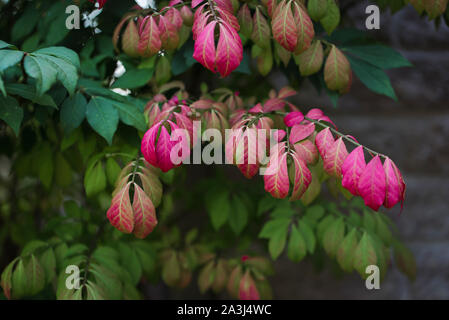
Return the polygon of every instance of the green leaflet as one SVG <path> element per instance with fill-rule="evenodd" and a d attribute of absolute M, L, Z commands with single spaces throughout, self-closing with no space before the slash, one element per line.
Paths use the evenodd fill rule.
<path fill-rule="evenodd" d="M 342 241 L 344 237 L 345 229 L 345 225 L 342 217 L 341 217 L 327 227 L 324 233 L 323 238 L 323 246 L 328 255 L 332 257 L 336 255 L 338 247 Z"/>
<path fill-rule="evenodd" d="M 214 195 L 215 196 L 208 205 L 208 210 L 210 217 L 212 225 L 215 230 L 219 230 L 227 221 L 229 217 L 231 210 L 229 199 L 229 194 L 226 190 Z"/>
<path fill-rule="evenodd" d="M 354 253 L 354 268 L 358 271 L 362 278 L 366 278 L 367 276 L 366 272 L 366 267 L 370 265 L 374 265 L 378 262 L 377 258 L 376 251 L 371 238 L 365 231 Z"/>
<path fill-rule="evenodd" d="M 36 94 L 36 90 L 34 86 L 26 84 L 14 83 L 7 83 L 5 86 L 6 92 L 11 95 L 17 95 L 33 102 L 40 105 L 47 106 L 57 109 L 57 105 L 53 99 L 49 94 L 44 94 L 40 96 Z"/>
<path fill-rule="evenodd" d="M 239 196 L 235 195 L 232 198 L 232 209 L 229 214 L 229 225 L 236 235 L 239 235 L 243 230 L 247 224 L 248 220 L 248 212 L 247 208 L 245 204 Z"/>
<path fill-rule="evenodd" d="M 144 86 L 149 82 L 153 75 L 154 71 L 153 69 L 131 69 L 125 73 L 113 83 L 112 88 L 135 89 Z"/>
<path fill-rule="evenodd" d="M 345 237 L 341 244 L 339 245 L 337 253 L 337 260 L 340 266 L 343 270 L 350 273 L 353 269 L 354 254 L 357 246 L 358 241 L 357 236 L 357 231 L 354 227 Z"/>
<path fill-rule="evenodd" d="M 409 67 L 413 65 L 398 52 L 391 48 L 383 45 L 347 45 L 341 50 L 351 54 L 362 60 L 382 69 L 387 69 L 403 67 Z"/>
<path fill-rule="evenodd" d="M 50 89 L 52 85 L 56 82 L 57 76 L 57 72 L 52 66 L 46 59 L 41 58 L 31 55 L 27 55 L 24 60 L 24 67 L 25 71 L 28 75 L 36 80 L 36 91 L 38 95 L 41 95 Z"/>
<path fill-rule="evenodd" d="M 327 4 L 327 8 L 325 16 L 321 18 L 320 22 L 323 27 L 330 36 L 332 33 L 340 23 L 340 10 L 338 6 L 335 2 L 335 0 L 328 0 Z"/>
<path fill-rule="evenodd" d="M 305 256 L 307 251 L 306 242 L 303 236 L 296 226 L 292 225 L 289 242 L 287 250 L 287 254 L 290 260 L 297 262 L 301 261 Z"/>
<path fill-rule="evenodd" d="M 3 120 L 12 128 L 16 135 L 19 135 L 20 126 L 23 119 L 23 109 L 19 105 L 16 99 L 9 96 L 5 97 L 0 94 L 0 119 Z"/>
<path fill-rule="evenodd" d="M 60 119 L 64 132 L 68 134 L 81 125 L 85 117 L 87 108 L 87 102 L 85 98 L 82 93 L 79 92 L 74 95 L 66 99 L 62 105 L 60 113 Z"/>
<path fill-rule="evenodd" d="M 371 64 L 357 58 L 348 55 L 347 57 L 351 65 L 352 69 L 356 75 L 366 87 L 375 92 L 381 94 L 385 95 L 391 98 L 396 101 L 397 99 L 396 95 L 393 88 L 392 88 L 390 80 L 385 72 L 381 69 Z"/>
<path fill-rule="evenodd" d="M 104 137 L 109 144 L 112 144 L 112 139 L 117 128 L 119 120 L 119 115 L 117 109 L 112 105 L 110 100 L 97 96 L 93 96 L 87 106 L 86 115 L 88 122 L 95 131 L 103 137 Z"/>
<path fill-rule="evenodd" d="M 97 162 L 96 164 L 86 170 L 86 173 L 84 179 L 84 185 L 86 193 L 88 197 L 92 196 L 102 191 L 106 188 L 106 175 L 101 162 Z"/>

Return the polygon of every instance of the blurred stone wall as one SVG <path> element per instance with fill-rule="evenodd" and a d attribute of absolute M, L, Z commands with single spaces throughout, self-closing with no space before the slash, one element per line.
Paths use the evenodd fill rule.
<path fill-rule="evenodd" d="M 333 109 L 325 96 L 319 97 L 311 84 L 302 88 L 298 100 L 298 105 L 306 107 L 322 106 L 332 117 L 336 124 L 346 132 L 355 136 L 363 144 L 389 155 L 403 172 L 407 186 L 406 201 L 402 214 L 396 209 L 389 211 L 388 215 L 394 218 L 403 238 L 416 257 L 418 273 L 416 281 L 411 283 L 393 267 L 389 270 L 380 290 L 367 290 L 359 275 L 353 274 L 338 278 L 327 268 L 323 273 L 316 273 L 309 262 L 295 264 L 286 260 L 276 264 L 277 274 L 272 281 L 276 298 L 283 299 L 449 299 L 449 29 L 444 23 L 436 30 L 434 23 L 422 18 L 410 7 L 393 15 L 388 12 L 381 14 L 381 30 L 370 31 L 372 36 L 389 44 L 399 51 L 414 64 L 414 68 L 404 68 L 387 71 L 398 96 L 398 102 L 372 93 L 356 80 L 349 94 L 340 99 L 338 109 Z M 349 11 L 350 20 L 360 29 L 364 29 L 365 9 L 370 1 L 361 1 Z"/>

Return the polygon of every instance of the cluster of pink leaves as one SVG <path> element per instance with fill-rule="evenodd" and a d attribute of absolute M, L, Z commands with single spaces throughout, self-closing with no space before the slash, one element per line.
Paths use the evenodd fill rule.
<path fill-rule="evenodd" d="M 272 15 L 272 30 L 274 39 L 283 47 L 287 50 L 293 52 L 297 55 L 307 50 L 310 46 L 315 34 L 312 21 L 308 15 L 305 7 L 301 2 L 293 0 L 283 0 L 277 5 L 275 5 L 276 1 L 270 1 L 269 9 L 271 7 Z"/>
<path fill-rule="evenodd" d="M 190 150 L 189 146 L 193 140 L 193 126 L 191 108 L 185 105 L 184 101 L 180 103 L 176 96 L 168 100 L 162 95 L 156 95 L 147 105 L 145 111 L 152 126 L 145 134 L 142 140 L 141 147 L 141 151 L 145 159 L 152 165 L 166 172 L 182 163 L 174 164 L 171 158 L 172 149 L 179 143 L 183 144 L 181 150 Z M 172 139 L 172 132 L 176 130 L 180 135 L 177 140 Z M 190 153 L 182 154 L 182 160 L 190 155 Z M 162 103 L 162 108 L 158 107 Z"/>
<path fill-rule="evenodd" d="M 155 179 L 158 179 L 153 172 L 155 169 L 145 162 L 145 167 L 140 168 L 139 177 L 142 182 L 143 190 L 134 180 L 128 181 L 131 174 L 130 172 L 137 163 L 131 163 L 123 169 L 118 179 L 116 188 L 113 194 L 111 205 L 107 213 L 107 217 L 112 225 L 120 231 L 124 233 L 132 233 L 138 238 L 142 239 L 148 236 L 157 225 L 157 219 L 153 202 L 151 196 L 151 191 L 155 186 Z M 133 190 L 133 199 L 132 204 L 130 198 L 130 191 Z"/>
<path fill-rule="evenodd" d="M 304 117 L 300 111 L 292 112 L 285 117 L 285 124 L 291 128 L 290 141 L 294 146 L 301 158 L 306 162 L 317 158 L 316 148 L 323 160 L 323 168 L 327 174 L 338 179 L 342 179 L 342 186 L 356 196 L 361 196 L 364 200 L 366 205 L 376 211 L 383 205 L 387 208 L 391 208 L 399 202 L 403 202 L 405 194 L 405 184 L 397 166 L 386 156 L 383 165 L 380 156 L 376 154 L 366 165 L 364 154 L 364 148 L 360 145 L 348 154 L 343 135 L 335 139 L 329 126 L 318 133 L 310 140 L 315 140 L 314 144 L 309 140 L 303 140 L 313 135 L 315 131 L 315 125 L 304 118 L 327 122 L 333 125 L 332 121 L 318 109 L 313 109 Z M 355 138 L 347 137 L 355 142 Z"/>
<path fill-rule="evenodd" d="M 193 39 L 195 41 L 193 57 L 205 67 L 215 73 L 218 71 L 222 77 L 226 77 L 239 66 L 243 56 L 243 49 L 242 42 L 238 33 L 240 27 L 237 19 L 233 13 L 233 8 L 230 0 L 217 0 L 210 3 L 205 3 L 196 9 L 194 16 L 194 21 L 192 29 Z M 192 9 L 197 6 L 203 1 L 192 1 Z M 216 44 L 215 37 L 216 31 L 218 34 L 218 43 Z"/>

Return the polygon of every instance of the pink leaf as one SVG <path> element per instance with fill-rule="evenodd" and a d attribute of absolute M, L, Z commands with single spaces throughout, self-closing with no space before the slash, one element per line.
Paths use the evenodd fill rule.
<path fill-rule="evenodd" d="M 284 87 L 279 91 L 278 98 L 285 99 L 285 98 L 293 96 L 297 94 L 297 92 L 291 88 L 289 87 Z"/>
<path fill-rule="evenodd" d="M 266 174 L 264 176 L 264 182 L 265 190 L 270 193 L 273 197 L 278 198 L 284 198 L 288 195 L 289 189 L 289 181 L 287 163 L 287 154 L 285 151 L 285 143 L 280 143 L 273 147 L 271 151 L 270 159 Z"/>
<path fill-rule="evenodd" d="M 222 77 L 226 77 L 234 70 L 238 67 L 243 57 L 243 49 L 240 37 L 234 29 L 229 27 L 224 24 L 220 24 L 220 35 L 217 47 L 216 58 L 216 66 L 218 71 Z"/>
<path fill-rule="evenodd" d="M 157 224 L 157 220 L 153 203 L 143 190 L 134 182 L 134 198 L 132 207 L 134 211 L 134 228 L 133 232 L 136 237 L 142 239 L 148 236 L 152 231 Z"/>
<path fill-rule="evenodd" d="M 348 153 L 342 137 L 340 137 L 334 142 L 326 152 L 323 161 L 323 165 L 324 169 L 328 174 L 337 178 L 341 178 L 342 172 L 342 165 L 347 157 Z"/>
<path fill-rule="evenodd" d="M 192 0 L 191 5 L 192 8 L 194 8 L 198 6 L 198 5 L 204 1 L 205 0 Z"/>
<path fill-rule="evenodd" d="M 116 194 L 112 200 L 111 206 L 107 213 L 107 217 L 112 225 L 120 231 L 124 233 L 131 233 L 133 229 L 134 225 L 133 212 L 129 196 L 129 191 L 130 183 L 128 183 L 123 189 Z"/>
<path fill-rule="evenodd" d="M 219 9 L 223 9 L 229 12 L 229 13 L 233 13 L 234 10 L 232 5 L 231 0 L 214 0 L 214 1 Z"/>
<path fill-rule="evenodd" d="M 143 21 L 141 26 L 139 43 L 138 44 L 138 48 L 139 54 L 143 57 L 150 57 L 156 54 L 160 50 L 161 46 L 160 32 L 155 19 L 151 16 L 147 16 Z"/>
<path fill-rule="evenodd" d="M 179 35 L 178 35 L 176 27 L 170 20 L 163 16 L 159 16 L 159 21 L 158 26 L 160 33 L 160 37 L 162 44 L 163 49 L 172 50 L 176 49 L 179 43 Z"/>
<path fill-rule="evenodd" d="M 364 151 L 362 146 L 359 146 L 350 153 L 344 162 L 341 168 L 342 173 L 343 177 L 342 182 L 342 186 L 350 191 L 354 195 L 358 195 L 358 185 L 359 179 L 366 166 L 364 155 Z"/>
<path fill-rule="evenodd" d="M 310 171 L 307 167 L 306 163 L 293 151 L 292 156 L 295 168 L 294 178 L 294 182 L 292 194 L 289 201 L 299 200 L 307 189 L 310 184 L 312 180 L 312 176 Z"/>
<path fill-rule="evenodd" d="M 253 107 L 250 109 L 249 110 L 250 113 L 262 113 L 263 111 L 262 107 L 260 103 L 257 104 Z"/>
<path fill-rule="evenodd" d="M 272 19 L 272 31 L 274 39 L 283 47 L 287 50 L 291 52 L 295 51 L 295 48 L 297 44 L 298 37 L 297 33 L 297 29 L 291 8 L 290 0 L 287 5 L 285 0 L 283 0 L 276 9 Z"/>
<path fill-rule="evenodd" d="M 380 158 L 376 155 L 367 165 L 365 169 L 362 173 L 359 179 L 358 186 L 358 191 L 360 195 L 364 200 L 366 205 L 376 211 L 378 210 L 383 203 L 385 199 L 386 189 L 386 178 L 384 170 Z"/>
<path fill-rule="evenodd" d="M 166 17 L 178 30 L 182 27 L 183 23 L 183 19 L 179 11 L 175 8 L 171 8 L 165 13 L 164 17 Z"/>
<path fill-rule="evenodd" d="M 318 152 L 316 146 L 309 140 L 304 140 L 304 141 L 294 144 L 294 148 L 296 153 L 297 153 L 298 157 L 308 164 L 315 164 L 318 159 Z"/>
<path fill-rule="evenodd" d="M 334 141 L 334 139 L 332 133 L 329 128 L 325 128 L 325 129 L 321 131 L 317 134 L 315 139 L 315 143 L 322 158 L 324 159 L 326 151 L 330 148 Z"/>
<path fill-rule="evenodd" d="M 229 27 L 235 29 L 233 30 L 238 31 L 240 30 L 240 26 L 237 17 L 231 12 L 226 11 L 228 10 L 225 10 L 218 8 L 215 10 L 217 10 L 222 20 L 221 22 L 225 24 Z"/>
<path fill-rule="evenodd" d="M 403 202 L 405 194 L 405 184 L 403 180 L 402 176 L 399 170 L 396 166 L 391 160 L 388 156 L 385 160 L 383 165 L 386 178 L 386 192 L 384 204 L 385 208 L 391 208 L 400 201 Z"/>
<path fill-rule="evenodd" d="M 291 112 L 284 117 L 284 122 L 287 127 L 293 127 L 293 126 L 301 123 L 304 119 L 304 115 L 299 111 L 294 111 L 296 112 Z"/>
<path fill-rule="evenodd" d="M 305 125 L 301 124 L 297 124 L 292 127 L 290 135 L 289 140 L 291 144 L 294 144 L 299 141 L 303 140 L 310 136 L 315 130 L 315 125 L 312 123 L 310 123 Z"/>
<path fill-rule="evenodd" d="M 268 99 L 264 104 L 264 111 L 267 112 L 275 111 L 283 109 L 285 105 L 285 101 L 282 100 L 278 98 L 270 98 L 272 99 Z"/>
<path fill-rule="evenodd" d="M 215 46 L 214 33 L 216 24 L 216 20 L 209 23 L 199 35 L 195 42 L 194 49 L 193 58 L 199 62 L 205 67 L 215 73 L 215 61 L 216 53 Z"/>
<path fill-rule="evenodd" d="M 249 270 L 247 270 L 244 275 L 240 281 L 239 290 L 239 299 L 242 300 L 259 300 L 260 296 L 255 283 L 250 274 Z"/>

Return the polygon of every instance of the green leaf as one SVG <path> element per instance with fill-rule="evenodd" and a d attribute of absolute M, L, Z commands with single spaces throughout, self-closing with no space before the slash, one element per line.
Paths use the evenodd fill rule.
<path fill-rule="evenodd" d="M 236 235 L 239 235 L 243 230 L 247 224 L 248 220 L 248 213 L 247 208 L 245 204 L 241 199 L 241 198 L 235 195 L 232 198 L 232 210 L 230 211 L 229 218 L 229 225 Z"/>
<path fill-rule="evenodd" d="M 277 199 L 270 196 L 265 196 L 265 197 L 261 199 L 258 205 L 257 211 L 257 215 L 259 216 L 264 213 L 271 210 L 275 207 L 277 203 Z"/>
<path fill-rule="evenodd" d="M 357 247 L 358 242 L 357 235 L 357 231 L 354 227 L 346 236 L 343 241 L 340 245 L 337 252 L 337 260 L 342 269 L 347 272 L 351 272 L 354 267 L 354 254 Z"/>
<path fill-rule="evenodd" d="M 366 272 L 366 267 L 370 265 L 376 265 L 377 261 L 376 251 L 371 238 L 365 231 L 354 253 L 354 268 L 358 271 L 362 278 L 366 278 L 367 276 Z"/>
<path fill-rule="evenodd" d="M 104 137 L 109 144 L 112 144 L 112 139 L 116 130 L 118 125 L 119 117 L 117 109 L 112 106 L 109 100 L 101 97 L 92 96 L 90 101 L 87 106 L 86 115 L 88 122 L 95 131 L 103 137 Z"/>
<path fill-rule="evenodd" d="M 17 100 L 9 96 L 6 97 L 0 96 L 0 119 L 6 122 L 13 130 L 16 135 L 19 135 L 20 126 L 22 122 L 24 113 L 22 108 L 18 104 Z"/>
<path fill-rule="evenodd" d="M 57 109 L 57 105 L 53 99 L 49 94 L 44 94 L 40 96 L 36 95 L 36 90 L 34 86 L 26 84 L 14 83 L 8 83 L 5 87 L 8 94 L 21 96 L 21 97 L 31 101 L 34 103 L 45 106 L 49 106 Z"/>
<path fill-rule="evenodd" d="M 392 88 L 390 80 L 386 73 L 382 69 L 378 68 L 371 64 L 357 58 L 349 56 L 347 56 L 353 70 L 356 75 L 361 81 L 365 86 L 374 92 L 385 95 L 391 98 L 396 101 L 397 99 L 396 95 L 393 88 Z"/>
<path fill-rule="evenodd" d="M 62 154 L 58 152 L 55 157 L 55 181 L 59 186 L 64 187 L 71 185 L 72 181 L 72 170 L 69 164 Z"/>
<path fill-rule="evenodd" d="M 394 256 L 396 264 L 399 270 L 403 273 L 408 276 L 411 281 L 414 281 L 416 277 L 416 262 L 413 255 L 411 251 L 400 242 L 396 241 L 394 244 Z"/>
<path fill-rule="evenodd" d="M 29 291 L 29 285 L 24 263 L 22 259 L 20 259 L 12 275 L 12 296 L 15 298 L 21 298 L 27 295 Z"/>
<path fill-rule="evenodd" d="M 343 219 L 343 217 L 340 217 L 327 228 L 323 235 L 323 246 L 328 255 L 332 257 L 336 255 L 339 246 L 344 238 L 345 226 Z"/>
<path fill-rule="evenodd" d="M 36 257 L 32 254 L 27 263 L 26 268 L 27 275 L 28 281 L 28 289 L 30 295 L 35 295 L 43 289 L 45 285 L 45 273 Z"/>
<path fill-rule="evenodd" d="M 40 49 L 34 52 L 34 53 L 39 54 L 43 54 L 55 57 L 64 60 L 68 63 L 72 64 L 73 65 L 78 69 L 80 69 L 80 61 L 77 53 L 74 51 L 65 47 L 48 47 L 46 48 Z"/>
<path fill-rule="evenodd" d="M 63 85 L 66 88 L 70 95 L 74 93 L 77 85 L 78 79 L 78 75 L 76 66 L 70 63 L 65 60 L 52 56 L 43 54 L 32 54 L 36 57 L 46 60 L 53 68 L 57 73 L 56 77 Z"/>
<path fill-rule="evenodd" d="M 39 96 L 43 94 L 50 89 L 52 85 L 56 82 L 57 76 L 57 71 L 53 67 L 47 60 L 40 57 L 29 54 L 25 57 L 24 62 L 24 67 L 25 71 L 28 75 L 36 80 L 36 91 Z"/>
<path fill-rule="evenodd" d="M 325 208 L 323 206 L 319 205 L 312 205 L 314 206 L 307 207 L 305 213 L 305 217 L 306 217 L 312 220 L 319 220 L 323 216 L 325 212 Z"/>
<path fill-rule="evenodd" d="M 140 264 L 140 261 L 134 249 L 127 245 L 123 243 L 119 243 L 118 247 L 120 256 L 120 262 L 126 271 L 128 271 L 131 277 L 133 285 L 137 285 L 142 275 L 142 268 Z"/>
<path fill-rule="evenodd" d="M 294 262 L 298 262 L 302 260 L 305 256 L 307 252 L 307 248 L 306 242 L 303 237 L 301 233 L 295 225 L 292 225 L 289 242 L 287 250 L 287 254 L 290 260 Z"/>
<path fill-rule="evenodd" d="M 15 50 L 1 50 L 0 53 L 0 73 L 1 73 L 10 67 L 15 65 L 19 63 L 22 59 L 24 54 L 24 52 Z"/>
<path fill-rule="evenodd" d="M 314 233 L 312 229 L 305 221 L 306 220 L 300 220 L 298 224 L 298 229 L 302 236 L 306 244 L 306 247 L 309 252 L 309 253 L 313 254 L 315 250 L 316 242 L 315 234 Z"/>
<path fill-rule="evenodd" d="M 9 48 L 17 48 L 13 45 L 9 44 L 2 40 L 0 40 L 0 49 Z"/>
<path fill-rule="evenodd" d="M 121 168 L 115 160 L 111 157 L 109 157 L 106 161 L 106 174 L 108 181 L 110 185 L 114 186 L 118 176 L 120 174 L 121 170 Z"/>
<path fill-rule="evenodd" d="M 113 83 L 112 88 L 135 89 L 143 86 L 147 84 L 153 75 L 153 69 L 130 69 Z"/>
<path fill-rule="evenodd" d="M 3 80 L 0 74 L 0 90 L 4 97 L 8 96 L 7 95 Z"/>
<path fill-rule="evenodd" d="M 40 18 L 40 14 L 37 15 L 35 5 L 30 3 L 26 7 L 24 13 L 17 19 L 12 28 L 11 33 L 11 40 L 16 43 L 24 38 L 30 34 L 33 30 L 38 22 Z"/>
<path fill-rule="evenodd" d="M 321 24 L 328 34 L 331 35 L 334 30 L 336 29 L 340 22 L 340 11 L 338 6 L 335 2 L 335 0 L 328 0 L 326 13 L 325 15 L 320 21 Z"/>
<path fill-rule="evenodd" d="M 52 182 L 54 170 L 53 155 L 52 148 L 48 142 L 43 142 L 40 148 L 38 156 L 35 160 L 39 163 L 39 167 L 38 172 L 39 178 L 44 186 L 48 189 L 50 189 Z"/>
<path fill-rule="evenodd" d="M 340 49 L 346 52 L 354 55 L 358 58 L 375 66 L 382 69 L 387 69 L 403 67 L 409 67 L 413 65 L 398 52 L 391 48 L 387 46 L 381 45 L 354 45 L 352 46 L 346 46 Z"/>
<path fill-rule="evenodd" d="M 280 218 L 278 219 L 274 219 L 267 222 L 263 227 L 261 231 L 258 236 L 259 238 L 263 238 L 268 239 L 278 232 L 278 230 L 284 230 L 286 233 L 291 220 L 288 218 Z"/>
<path fill-rule="evenodd" d="M 11 298 L 12 279 L 13 269 L 18 259 L 19 258 L 15 258 L 12 262 L 10 262 L 6 268 L 3 271 L 1 275 L 1 279 L 0 284 L 6 297 L 9 299 Z"/>
<path fill-rule="evenodd" d="M 387 246 L 391 245 L 393 238 L 392 232 L 391 231 L 387 224 L 382 217 L 382 213 L 377 213 L 375 214 L 376 226 L 376 233 L 383 242 Z"/>
<path fill-rule="evenodd" d="M 212 199 L 208 206 L 209 215 L 210 215 L 211 222 L 215 230 L 218 230 L 225 224 L 229 217 L 231 210 L 229 199 L 229 192 L 225 191 L 218 193 L 214 199 Z"/>
<path fill-rule="evenodd" d="M 62 105 L 60 113 L 60 119 L 62 127 L 65 133 L 68 134 L 81 125 L 85 117 L 87 108 L 87 101 L 82 93 L 79 92 L 74 95 L 66 99 Z"/>
<path fill-rule="evenodd" d="M 101 162 L 97 162 L 92 168 L 88 168 L 85 175 L 84 182 L 85 189 L 87 197 L 90 197 L 102 191 L 106 188 L 106 176 Z"/>
<path fill-rule="evenodd" d="M 120 102 L 111 100 L 110 102 L 118 109 L 119 116 L 121 121 L 126 124 L 132 126 L 141 131 L 146 131 L 147 127 L 144 115 L 142 111 L 135 105 L 128 103 L 127 104 Z"/>
<path fill-rule="evenodd" d="M 270 238 L 268 245 L 268 249 L 271 256 L 273 260 L 276 260 L 284 250 L 287 238 L 287 228 L 277 228 L 273 233 Z"/>

